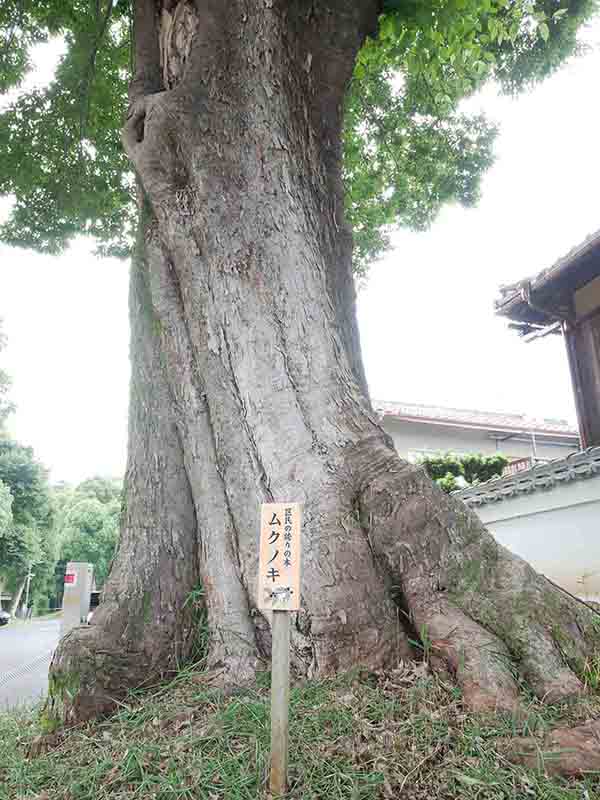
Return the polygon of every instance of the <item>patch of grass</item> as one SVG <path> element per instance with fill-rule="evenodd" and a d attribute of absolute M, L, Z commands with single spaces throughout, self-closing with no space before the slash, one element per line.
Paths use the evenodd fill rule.
<path fill-rule="evenodd" d="M 293 686 L 290 698 L 290 800 L 463 800 L 600 800 L 600 777 L 592 775 L 580 780 L 568 781 L 549 777 L 510 764 L 504 756 L 506 740 L 516 736 L 541 735 L 551 726 L 581 722 L 600 713 L 600 701 L 590 698 L 569 705 L 546 707 L 532 699 L 523 719 L 466 714 L 453 687 L 430 674 L 426 664 L 404 665 L 390 673 L 376 675 L 358 670 L 330 681 L 308 682 Z M 47 727 L 42 713 L 0 714 L 0 800 L 262 800 L 267 798 L 270 729 L 268 682 L 263 675 L 258 687 L 229 698 L 210 684 L 210 676 L 190 665 L 170 682 L 149 692 L 133 694 L 108 721 L 50 733 L 50 748 L 30 758 L 30 746 Z"/>
<path fill-rule="evenodd" d="M 192 657 L 195 661 L 200 662 L 205 657 L 208 650 L 210 638 L 210 633 L 207 621 L 206 607 L 204 596 L 204 590 L 202 586 L 198 584 L 188 595 L 185 602 L 184 607 L 190 606 L 192 610 L 192 620 L 195 630 L 195 636 L 194 645 L 192 651 Z"/>
<path fill-rule="evenodd" d="M 585 662 L 583 669 L 583 679 L 586 686 L 595 691 L 600 690 L 600 655 L 596 655 Z"/>

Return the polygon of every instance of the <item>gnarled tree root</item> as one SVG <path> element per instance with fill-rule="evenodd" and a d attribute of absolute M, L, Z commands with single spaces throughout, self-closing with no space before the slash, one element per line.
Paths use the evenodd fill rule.
<path fill-rule="evenodd" d="M 361 518 L 377 559 L 403 598 L 403 604 L 426 649 L 430 648 L 433 660 L 454 674 L 463 691 L 466 704 L 474 710 L 518 710 L 520 683 L 530 688 L 540 700 L 551 703 L 581 694 L 586 665 L 600 650 L 600 629 L 593 611 L 572 599 L 533 570 L 528 564 L 498 544 L 485 528 L 477 516 L 456 499 L 446 495 L 428 479 L 423 470 L 399 461 L 387 448 L 371 449 L 368 459 L 355 459 L 364 481 L 360 497 Z"/>
<path fill-rule="evenodd" d="M 559 727 L 547 733 L 543 738 L 527 737 L 512 739 L 506 743 L 505 754 L 511 762 L 552 775 L 559 775 L 567 777 L 578 777 L 590 772 L 600 772 L 600 720 L 596 720 L 571 728 Z"/>

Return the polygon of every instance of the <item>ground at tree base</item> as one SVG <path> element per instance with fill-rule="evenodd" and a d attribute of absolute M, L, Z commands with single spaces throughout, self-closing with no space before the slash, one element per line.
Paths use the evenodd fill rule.
<path fill-rule="evenodd" d="M 600 798 L 600 724 L 600 697 L 591 693 L 570 704 L 548 706 L 524 697 L 525 713 L 519 721 L 503 716 L 469 714 L 463 708 L 459 691 L 449 682 L 431 674 L 425 664 L 410 663 L 381 674 L 356 671 L 330 681 L 298 683 L 291 691 L 290 746 L 290 798 L 306 800 L 401 800 L 484 800 L 534 798 L 541 800 L 595 800 Z M 0 800 L 172 800 L 268 800 L 269 721 L 268 673 L 257 688 L 227 697 L 211 684 L 211 674 L 188 667 L 168 684 L 130 699 L 110 719 L 52 733 L 43 714 L 0 714 Z M 581 730 L 588 723 L 583 760 L 563 730 L 556 751 L 547 750 L 550 732 L 565 728 Z M 584 772 L 566 777 L 554 773 L 566 768 L 578 772 L 583 765 Z"/>

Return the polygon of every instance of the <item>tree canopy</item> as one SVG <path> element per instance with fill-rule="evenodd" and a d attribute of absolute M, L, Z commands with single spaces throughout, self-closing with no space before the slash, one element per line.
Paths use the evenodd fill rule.
<path fill-rule="evenodd" d="M 106 579 L 117 541 L 121 502 L 121 481 L 96 477 L 82 482 L 75 489 L 65 486 L 54 490 L 54 500 L 57 510 L 56 533 L 59 544 L 59 558 L 62 566 L 68 561 L 80 561 L 89 562 L 94 565 L 94 575 L 97 583 L 100 587 Z M 61 577 L 64 570 L 60 569 Z"/>
<path fill-rule="evenodd" d="M 96 476 L 81 482 L 75 489 L 65 484 L 52 488 L 49 484 L 47 471 L 36 458 L 33 449 L 17 442 L 2 432 L 1 423 L 12 409 L 6 396 L 11 381 L 6 373 L 0 371 L 0 585 L 17 595 L 19 586 L 30 568 L 34 569 L 35 579 L 32 583 L 30 597 L 35 606 L 44 607 L 61 594 L 65 562 L 69 560 L 89 561 L 94 564 L 96 579 L 101 585 L 106 577 L 117 540 L 122 488 L 121 480 Z"/>
<path fill-rule="evenodd" d="M 8 485 L 0 480 L 0 537 L 5 535 L 13 521 L 12 508 L 13 498 Z M 7 394 L 10 384 L 9 378 L 5 371 L 0 370 L 0 434 L 2 430 L 3 423 L 11 408 L 7 398 Z M 5 341 L 0 327 L 0 352 L 4 345 Z"/>
<path fill-rule="evenodd" d="M 13 498 L 9 488 L 5 483 L 0 481 L 0 537 L 2 537 L 6 534 L 13 522 L 12 509 Z"/>
<path fill-rule="evenodd" d="M 9 376 L 4 370 L 0 369 L 0 434 L 2 431 L 6 417 L 10 414 L 13 409 L 13 405 L 8 398 L 8 392 L 11 384 Z M 0 353 L 5 345 L 5 337 L 2 331 L 1 320 L 0 321 Z"/>
<path fill-rule="evenodd" d="M 21 525 L 29 525 L 48 526 L 51 521 L 51 510 L 48 489 L 48 478 L 46 469 L 36 460 L 32 449 L 24 446 L 10 439 L 2 439 L 0 443 L 0 479 L 10 488 L 13 499 L 12 511 L 14 522 Z"/>
<path fill-rule="evenodd" d="M 8 438 L 0 438 L 0 578 L 11 590 L 15 590 L 31 566 L 36 568 L 36 577 L 32 599 L 46 597 L 52 578 L 56 557 L 54 533 L 52 523 L 52 508 L 47 473 L 41 464 L 36 460 L 32 449 L 24 446 Z"/>
<path fill-rule="evenodd" d="M 40 608 L 58 604 L 62 591 L 65 563 L 70 560 L 92 562 L 97 583 L 102 585 L 107 575 L 118 537 L 122 484 L 120 480 L 100 477 L 91 478 L 74 487 L 66 484 L 49 487 L 46 471 L 35 459 L 32 449 L 7 439 L 0 441 L 0 583 L 14 594 L 31 565 L 35 574 L 30 595 L 32 602 Z"/>
<path fill-rule="evenodd" d="M 481 176 L 493 161 L 494 124 L 480 115 L 464 111 L 459 104 L 487 81 L 495 79 L 504 91 L 518 91 L 552 72 L 568 57 L 577 52 L 577 29 L 594 12 L 595 0 L 429 0 L 425 3 L 385 0 L 377 38 L 367 42 L 359 56 L 347 102 L 345 144 L 345 173 L 348 216 L 355 233 L 355 270 L 360 271 L 387 246 L 390 229 L 396 224 L 417 230 L 428 226 L 444 203 L 457 202 L 469 207 L 477 201 Z M 14 199 L 10 216 L 0 230 L 0 237 L 7 243 L 58 253 L 78 232 L 94 235 L 102 252 L 124 255 L 130 250 L 136 214 L 131 198 L 132 176 L 118 135 L 127 101 L 127 85 L 131 71 L 131 12 L 129 0 L 45 0 L 38 3 L 8 0 L 0 8 L 0 92 L 18 88 L 31 67 L 33 46 L 61 36 L 66 47 L 53 80 L 46 87 L 12 93 L 0 117 L 0 192 Z"/>

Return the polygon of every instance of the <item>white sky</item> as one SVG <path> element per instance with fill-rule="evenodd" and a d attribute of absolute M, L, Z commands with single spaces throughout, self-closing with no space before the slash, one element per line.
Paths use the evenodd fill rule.
<path fill-rule="evenodd" d="M 498 286 L 543 270 L 600 225 L 597 191 L 600 181 L 600 108 L 594 101 L 600 69 L 600 49 L 578 59 L 533 92 L 515 100 L 497 97 L 491 89 L 469 103 L 482 108 L 501 124 L 496 163 L 484 181 L 482 201 L 477 209 L 447 208 L 427 234 L 397 233 L 393 251 L 371 268 L 368 284 L 359 295 L 359 317 L 368 379 L 374 398 L 494 410 L 520 411 L 536 417 L 575 417 L 563 341 L 556 336 L 526 344 L 492 313 Z M 14 437 L 34 447 L 38 458 L 50 468 L 52 480 L 78 481 L 94 474 L 120 475 L 125 463 L 128 381 L 127 263 L 93 257 L 89 243 L 78 241 L 64 256 L 52 258 L 0 246 L 0 313 L 9 342 L 0 362 L 13 378 L 12 397 L 18 407 L 9 424 Z"/>

